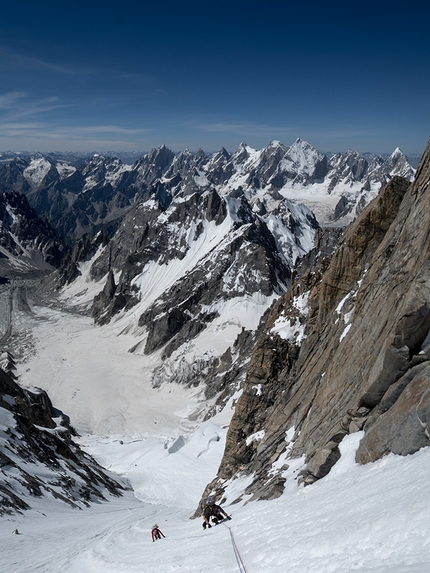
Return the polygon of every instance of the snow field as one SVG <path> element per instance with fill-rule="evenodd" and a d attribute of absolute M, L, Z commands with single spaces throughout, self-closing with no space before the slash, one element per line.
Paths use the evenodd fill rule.
<path fill-rule="evenodd" d="M 73 315 L 67 316 L 53 309 L 37 308 L 35 314 L 37 320 L 33 328 L 36 350 L 26 361 L 17 367 L 21 385 L 39 387 L 47 391 L 54 405 L 70 417 L 74 426 L 81 432 L 132 434 L 136 432 L 160 434 L 157 425 L 161 420 L 169 435 L 177 435 L 186 428 L 191 429 L 187 418 L 197 402 L 196 390 L 177 385 L 168 385 L 161 391 L 154 390 L 150 381 L 157 357 L 149 357 L 145 360 L 127 351 L 137 341 L 131 334 L 118 336 L 114 329 L 103 329 L 95 327 L 90 318 Z"/>
<path fill-rule="evenodd" d="M 205 487 L 215 476 L 222 459 L 229 416 L 226 410 L 211 421 L 202 424 L 198 422 L 199 396 L 195 391 L 168 383 L 155 390 L 150 385 L 142 358 L 127 351 L 136 340 L 130 335 L 117 336 L 114 328 L 95 328 L 88 318 L 63 314 L 52 309 L 35 309 L 35 352 L 25 364 L 19 364 L 20 383 L 47 389 L 55 406 L 62 409 L 83 434 L 79 441 L 104 467 L 130 481 L 135 491 L 105 503 L 93 503 L 88 509 L 74 510 L 57 500 L 30 498 L 31 511 L 3 518 L 0 523 L 1 570 L 10 573 L 151 573 L 188 572 L 232 573 L 239 571 L 227 527 L 223 524 L 203 532 L 200 519 L 191 519 Z M 283 473 L 287 480 L 284 494 L 276 500 L 244 503 L 250 498 L 244 494 L 242 502 L 234 503 L 253 478 L 245 476 L 227 485 L 225 510 L 232 515 L 231 528 L 248 573 L 427 573 L 430 569 L 430 482 L 428 475 L 430 447 L 406 457 L 390 455 L 375 463 L 362 466 L 355 465 L 354 456 L 361 433 L 349 435 L 341 444 L 341 459 L 325 478 L 307 488 L 299 487 L 296 480 L 302 461 L 281 460 L 291 466 Z M 167 537 L 152 544 L 150 530 L 156 522 Z M 11 534 L 17 528 L 21 535 Z"/>
<path fill-rule="evenodd" d="M 128 491 L 124 497 L 80 511 L 49 501 L 35 500 L 35 510 L 4 519 L 0 524 L 0 538 L 2 542 L 2 565 L 8 573 L 84 573 L 185 572 L 237 573 L 239 569 L 235 558 L 228 528 L 223 524 L 203 532 L 200 519 L 189 519 L 194 511 L 209 476 L 215 474 L 224 446 L 225 431 L 209 422 L 198 429 L 178 451 L 169 455 L 165 439 L 150 437 L 108 437 L 86 436 L 80 440 L 89 452 L 133 483 L 137 499 Z M 351 435 L 342 442 L 342 455 L 338 470 L 315 484 L 304 488 L 291 483 L 282 497 L 275 500 L 223 506 L 234 518 L 227 524 L 232 530 L 247 572 L 294 573 L 424 573 L 430 569 L 429 513 L 430 487 L 428 472 L 430 449 L 426 448 L 409 457 L 389 456 L 373 464 L 358 466 L 352 461 L 359 436 Z M 153 543 L 149 532 L 156 522 L 167 538 Z M 20 535 L 11 535 L 13 528 L 19 528 Z M 233 482 L 231 488 L 241 489 Z"/>

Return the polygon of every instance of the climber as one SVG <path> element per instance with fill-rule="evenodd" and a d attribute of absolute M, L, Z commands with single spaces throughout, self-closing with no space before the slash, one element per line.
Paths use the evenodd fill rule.
<path fill-rule="evenodd" d="M 158 526 L 158 524 L 155 524 L 152 529 L 152 533 L 151 531 L 152 536 L 152 540 L 153 542 L 158 539 L 161 539 L 161 537 L 165 538 L 165 536 L 161 531 Z"/>
<path fill-rule="evenodd" d="M 216 525 L 224 520 L 224 519 L 231 520 L 231 518 L 220 506 L 215 503 L 213 496 L 208 497 L 203 504 L 204 511 L 202 516 L 204 521 L 202 525 L 203 529 L 206 529 L 206 527 L 211 528 L 210 518 L 215 525 Z"/>

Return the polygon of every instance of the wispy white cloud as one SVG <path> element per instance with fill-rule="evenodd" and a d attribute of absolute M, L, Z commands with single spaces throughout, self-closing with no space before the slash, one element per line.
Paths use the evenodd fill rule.
<path fill-rule="evenodd" d="M 35 117 L 60 109 L 71 107 L 60 102 L 59 98 L 55 96 L 44 98 L 32 98 L 30 94 L 23 92 L 15 91 L 17 92 L 8 92 L 0 95 L 0 119 L 4 122 L 16 122 L 25 118 Z"/>
<path fill-rule="evenodd" d="M 114 125 L 95 125 L 93 126 L 72 127 L 71 130 L 80 133 L 80 134 L 85 133 L 91 134 L 98 133 L 113 133 L 129 135 L 136 135 L 140 134 L 147 133 L 152 130 L 146 129 L 126 128 Z M 69 127 L 66 131 L 70 132 Z"/>
<path fill-rule="evenodd" d="M 10 92 L 0 95 L 0 109 L 10 109 L 15 107 L 21 100 L 28 95 L 24 92 L 15 91 L 17 92 Z"/>
<path fill-rule="evenodd" d="M 44 124 L 36 122 L 21 122 L 17 123 L 11 122 L 0 122 L 0 134 L 4 135 L 13 136 L 17 134 L 21 134 L 25 133 L 34 132 L 34 130 L 44 129 Z"/>
<path fill-rule="evenodd" d="M 45 73 L 58 76 L 69 76 L 71 79 L 92 78 L 98 79 L 107 77 L 113 80 L 125 81 L 146 86 L 152 90 L 161 93 L 165 93 L 165 88 L 160 86 L 157 78 L 141 72 L 129 72 L 123 67 L 118 67 L 112 66 L 110 62 L 100 61 L 93 65 L 69 64 L 59 63 L 49 59 L 37 57 L 15 51 L 0 45 L 0 70 L 10 73 L 22 72 L 27 75 L 29 72 L 41 74 Z"/>
<path fill-rule="evenodd" d="M 98 139 L 103 140 L 107 137 L 118 136 L 133 137 L 150 133 L 151 130 L 147 129 L 126 128 L 114 125 L 64 126 L 58 126 L 47 123 L 39 122 L 21 122 L 17 123 L 0 121 L 0 137 L 18 138 L 37 138 L 45 140 L 55 140 L 74 141 L 92 139 Z"/>
<path fill-rule="evenodd" d="M 77 69 L 71 66 L 55 63 L 51 61 L 20 53 L 13 51 L 2 46 L 0 46 L 0 69 L 6 70 L 11 68 L 15 71 L 19 68 L 31 69 L 33 72 L 42 71 L 47 71 L 69 75 L 77 73 Z"/>
<path fill-rule="evenodd" d="M 7 148 L 30 149 L 28 148 L 41 149 L 49 145 L 58 148 L 81 148 L 83 144 L 89 147 L 103 149 L 110 148 L 114 145 L 120 148 L 127 148 L 144 135 L 152 132 L 148 129 L 135 127 L 127 127 L 112 123 L 104 123 L 85 125 L 81 123 L 77 125 L 73 124 L 69 114 L 51 114 L 54 112 L 76 107 L 71 105 L 63 104 L 59 97 L 35 98 L 28 93 L 16 91 L 0 94 L 0 139 L 1 145 Z"/>

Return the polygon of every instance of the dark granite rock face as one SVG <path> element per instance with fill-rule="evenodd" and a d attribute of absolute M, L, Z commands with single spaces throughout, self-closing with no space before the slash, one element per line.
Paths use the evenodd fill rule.
<path fill-rule="evenodd" d="M 77 278 L 81 275 L 79 268 L 79 263 L 90 260 L 95 254 L 99 248 L 108 244 L 109 240 L 107 236 L 101 231 L 92 239 L 86 234 L 81 237 L 74 245 L 72 249 L 68 249 L 62 261 L 54 280 L 55 286 L 58 289 L 73 282 Z"/>
<path fill-rule="evenodd" d="M 224 235 L 216 240 L 205 256 L 196 256 L 196 261 L 188 271 L 164 291 L 139 319 L 139 325 L 150 329 L 145 352 L 150 353 L 166 344 L 177 336 L 185 340 L 184 327 L 190 335 L 198 332 L 215 316 L 204 309 L 222 298 L 230 298 L 258 292 L 265 296 L 283 292 L 289 283 L 291 272 L 287 262 L 279 251 L 275 237 L 269 230 L 264 220 L 253 212 L 243 194 L 240 199 L 234 199 L 235 215 L 225 228 Z M 152 202 L 139 205 L 127 215 L 117 233 L 102 254 L 93 264 L 91 271 L 93 278 L 105 275 L 112 269 L 122 272 L 110 302 L 106 298 L 105 294 L 101 295 L 106 304 L 102 310 L 99 299 L 95 302 L 93 316 L 97 319 L 102 312 L 104 319 L 114 316 L 114 301 L 122 294 L 123 308 L 136 303 L 138 295 L 132 288 L 134 279 L 148 263 L 155 262 L 159 265 L 169 265 L 171 261 L 180 261 L 184 259 L 210 223 L 218 227 L 225 221 L 229 210 L 228 199 L 222 198 L 214 190 L 203 194 L 196 193 L 183 199 L 173 201 L 165 212 Z M 115 304 L 116 313 L 121 309 L 121 304 Z M 310 220 L 309 227 L 317 224 Z"/>
<path fill-rule="evenodd" d="M 339 443 L 348 433 L 364 430 L 364 435 L 357 453 L 357 461 L 363 463 L 377 459 L 389 452 L 408 454 L 430 444 L 428 423 L 430 386 L 428 351 L 430 324 L 430 220 L 428 216 L 430 208 L 430 144 L 424 154 L 413 185 L 401 177 L 394 177 L 377 197 L 345 231 L 334 254 L 312 270 L 305 272 L 273 307 L 264 332 L 258 340 L 249 365 L 243 393 L 239 400 L 228 432 L 226 448 L 218 476 L 208 487 L 204 495 L 213 490 L 222 493 L 223 483 L 238 474 L 254 474 L 254 480 L 246 492 L 260 498 L 275 497 L 281 493 L 282 472 L 275 472 L 272 465 L 288 447 L 290 459 L 305 456 L 306 464 L 301 479 L 306 483 L 311 483 L 327 474 L 339 458 Z M 286 431 L 295 429 L 291 443 L 285 442 Z M 262 431 L 261 440 L 248 440 L 249 436 Z"/>
<path fill-rule="evenodd" d="M 54 408 L 45 391 L 34 389 L 30 391 L 22 388 L 14 381 L 13 376 L 0 369 L 0 409 L 2 420 L 2 429 L 0 433 L 0 515 L 16 513 L 30 508 L 34 497 L 51 496 L 76 508 L 86 506 L 92 501 L 104 501 L 110 496 L 120 496 L 127 486 L 110 476 L 89 456 L 83 452 L 73 440 L 75 433 L 69 422 L 68 417 Z"/>
<path fill-rule="evenodd" d="M 0 265 L 0 271 L 3 276 L 8 276 L 14 274 L 19 274 L 19 265 L 11 263 L 7 264 L 8 258 L 22 261 L 22 274 L 31 270 L 49 271 L 59 267 L 68 250 L 64 242 L 50 224 L 44 219 L 39 218 L 34 210 L 30 205 L 25 195 L 15 192 L 0 193 L 0 246 L 9 254 L 2 257 L 4 259 Z"/>
<path fill-rule="evenodd" d="M 365 434 L 360 443 L 357 453 L 357 460 L 361 463 L 366 463 L 374 461 L 391 452 L 400 455 L 408 455 L 414 453 L 421 448 L 429 445 L 430 411 L 430 366 L 427 358 L 423 363 L 411 368 L 393 384 L 389 388 L 379 403 L 370 414 L 364 426 Z"/>

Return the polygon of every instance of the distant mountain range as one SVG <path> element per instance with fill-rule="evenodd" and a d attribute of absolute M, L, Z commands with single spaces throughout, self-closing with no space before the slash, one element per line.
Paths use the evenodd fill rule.
<path fill-rule="evenodd" d="M 99 155 L 105 157 L 116 157 L 126 164 L 132 165 L 141 157 L 149 153 L 149 151 L 118 151 L 113 150 L 109 151 L 79 152 L 58 152 L 53 151 L 44 153 L 45 156 L 54 157 L 61 160 L 79 164 L 87 160 L 95 155 Z M 31 157 L 35 155 L 35 152 L 23 151 L 0 151 L 0 165 L 7 163 L 18 157 Z M 379 157 L 385 160 L 390 156 L 390 153 L 381 153 L 363 152 L 361 154 L 370 164 L 374 158 Z M 408 163 L 415 169 L 418 167 L 422 153 L 406 153 Z M 338 153 L 328 151 L 321 152 L 329 158 Z M 217 152 L 206 152 L 209 157 Z"/>
<path fill-rule="evenodd" d="M 314 213 L 320 225 L 344 225 L 350 222 L 394 175 L 400 175 L 411 181 L 416 171 L 398 148 L 389 157 L 362 155 L 352 151 L 328 156 L 320 152 L 303 140 L 299 139 L 290 146 L 274 140 L 265 148 L 257 151 L 242 143 L 232 155 L 223 148 L 215 154 L 206 154 L 200 149 L 196 154 L 186 150 L 176 154 L 163 146 L 139 157 L 133 164 L 125 163 L 119 158 L 98 154 L 88 157 L 78 154 L 3 154 L 0 158 L 0 191 L 16 191 L 25 194 L 38 215 L 46 217 L 53 227 L 71 243 L 86 233 L 93 235 L 100 229 L 112 236 L 125 212 L 134 204 L 154 197 L 165 209 L 174 198 L 214 190 L 221 196 L 243 193 L 255 213 L 263 214 L 276 210 L 284 199 L 307 205 Z"/>
<path fill-rule="evenodd" d="M 300 138 L 292 146 L 287 146 L 275 140 L 259 152 L 242 143 L 232 155 L 223 149 L 214 154 L 183 152 L 175 154 L 164 145 L 140 157 L 132 165 L 123 163 L 119 158 L 96 154 L 90 157 L 40 154 L 9 157 L 0 168 L 0 186 L 4 202 L 20 196 L 41 219 L 40 232 L 34 231 L 40 246 L 48 224 L 52 232 L 50 247 L 40 259 L 59 269 L 55 276 L 55 287 L 61 288 L 74 282 L 81 285 L 81 302 L 99 325 L 119 319 L 128 330 L 136 333 L 135 353 L 158 355 L 153 372 L 154 386 L 172 379 L 194 385 L 197 376 L 207 381 L 207 397 L 229 396 L 226 386 L 236 384 L 238 375 L 242 376 L 261 318 L 273 301 L 288 289 L 297 264 L 318 244 L 312 262 L 334 248 L 338 232 L 322 233 L 320 225 L 339 227 L 352 220 L 395 174 L 411 180 L 415 171 L 398 148 L 387 158 L 366 158 L 352 151 L 327 157 Z M 24 247 L 24 242 L 15 240 L 25 223 L 8 228 L 9 214 L 3 222 L 2 232 Z M 88 300 L 89 283 L 96 284 L 97 297 Z M 15 260 L 5 252 L 4 268 Z M 10 204 L 3 213 L 13 213 Z M 47 257 L 52 251 L 59 255 Z"/>
<path fill-rule="evenodd" d="M 6 278 L 36 270 L 50 275 L 38 288 L 91 316 L 100 327 L 111 323 L 117 332 L 133 335 L 133 343 L 128 352 L 140 356 L 153 387 L 169 382 L 200 387 L 201 404 L 192 419 L 208 418 L 239 399 L 227 441 L 224 471 L 209 487 L 222 491 L 224 482 L 243 472 L 256 475 L 249 492 L 264 499 L 278 496 L 283 488 L 282 463 L 273 481 L 272 464 L 291 452 L 284 433 L 290 429 L 294 456 L 307 455 L 308 468 L 302 479 L 307 484 L 323 476 L 338 459 L 338 441 L 349 432 L 375 422 L 370 413 L 393 382 L 407 385 L 416 368 L 429 361 L 422 355 L 430 323 L 426 293 L 418 297 L 418 287 L 425 292 L 426 222 L 426 186 L 429 150 L 414 184 L 415 170 L 398 148 L 388 157 L 366 157 L 353 151 L 327 156 L 299 138 L 290 147 L 276 141 L 257 151 L 242 143 L 232 155 L 223 149 L 214 154 L 183 152 L 176 154 L 163 145 L 127 164 L 117 157 L 44 154 L 4 157 L 0 169 L 0 274 Z M 4 392 L 15 414 L 18 389 L 6 378 Z M 401 450 L 408 453 L 426 441 L 415 422 L 418 439 Z M 340 345 L 351 328 L 352 345 Z M 339 234 L 351 220 L 352 224 L 338 243 Z M 395 402 L 390 394 L 380 408 Z M 408 273 L 408 284 L 403 288 L 402 273 Z M 13 284 L 7 313 L 13 307 Z M 414 248 L 413 238 L 419 234 L 422 240 Z"/>

